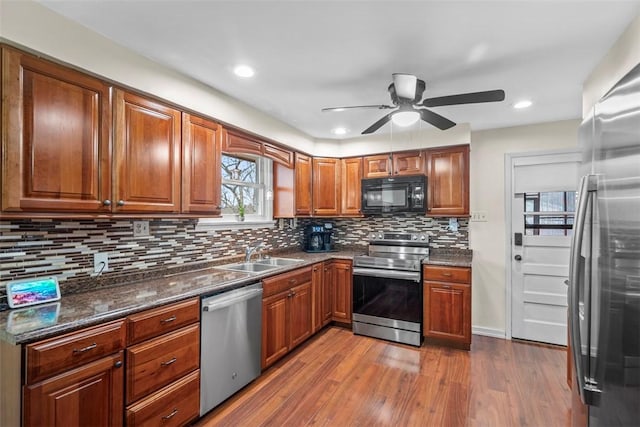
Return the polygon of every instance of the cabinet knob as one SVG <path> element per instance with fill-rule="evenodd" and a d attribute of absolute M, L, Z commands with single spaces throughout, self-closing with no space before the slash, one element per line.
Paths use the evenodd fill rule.
<path fill-rule="evenodd" d="M 117 202 L 117 206 L 124 206 L 125 204 L 126 203 L 122 200 L 120 200 Z"/>
<path fill-rule="evenodd" d="M 115 368 L 119 368 L 122 367 L 123 363 L 121 360 L 117 360 L 119 361 L 115 362 L 114 366 Z"/>
<path fill-rule="evenodd" d="M 111 206 L 112 204 L 111 200 L 107 199 L 106 198 L 103 202 L 103 206 Z"/>

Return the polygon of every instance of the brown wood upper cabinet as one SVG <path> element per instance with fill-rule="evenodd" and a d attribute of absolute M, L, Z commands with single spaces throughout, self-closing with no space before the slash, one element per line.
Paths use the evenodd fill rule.
<path fill-rule="evenodd" d="M 362 167 L 362 158 L 347 158 L 341 160 L 341 205 L 340 216 L 361 216 L 361 189 Z"/>
<path fill-rule="evenodd" d="M 295 153 L 295 216 L 311 216 L 312 212 L 312 160 L 310 156 L 307 156 L 300 153 Z"/>
<path fill-rule="evenodd" d="M 115 95 L 115 186 L 114 197 L 115 203 L 114 212 L 157 212 L 178 213 L 180 209 L 181 151 L 181 113 L 177 110 L 152 100 L 117 89 Z"/>
<path fill-rule="evenodd" d="M 202 213 L 212 215 L 220 215 L 221 207 L 221 141 L 224 133 L 222 127 L 214 122 L 183 112 L 182 117 L 183 162 L 182 171 L 182 213 Z"/>
<path fill-rule="evenodd" d="M 457 146 L 426 150 L 426 159 L 428 179 L 428 208 L 427 215 L 432 216 L 469 216 L 469 145 Z"/>
<path fill-rule="evenodd" d="M 313 187 L 315 191 L 313 193 L 313 212 L 314 216 L 335 216 L 339 215 L 341 202 L 340 189 L 341 185 L 340 181 L 341 167 L 340 159 L 330 158 L 313 158 Z"/>
<path fill-rule="evenodd" d="M 411 175 L 422 174 L 425 172 L 423 151 L 408 151 L 390 154 L 385 154 L 363 157 L 364 168 L 363 177 L 368 178 L 386 177 L 390 175 Z"/>
<path fill-rule="evenodd" d="M 12 212 L 28 211 L 53 212 L 111 212 L 111 113 L 110 86 L 99 80 L 81 73 L 3 46 L 2 51 L 2 152 L 2 210 Z"/>
<path fill-rule="evenodd" d="M 276 162 L 291 168 L 294 166 L 294 154 L 292 151 L 267 142 L 233 129 L 228 129 L 224 138 L 223 137 L 222 151 L 228 153 L 245 153 L 263 156 L 271 159 Z"/>

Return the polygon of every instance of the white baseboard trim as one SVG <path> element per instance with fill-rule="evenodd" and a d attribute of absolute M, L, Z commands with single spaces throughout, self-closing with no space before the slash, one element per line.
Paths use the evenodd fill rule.
<path fill-rule="evenodd" d="M 506 335 L 504 330 L 492 328 L 483 327 L 479 326 L 472 326 L 472 334 L 485 336 L 497 338 L 506 339 Z"/>

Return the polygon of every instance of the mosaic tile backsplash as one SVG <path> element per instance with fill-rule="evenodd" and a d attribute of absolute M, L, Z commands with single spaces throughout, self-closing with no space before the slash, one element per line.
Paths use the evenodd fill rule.
<path fill-rule="evenodd" d="M 286 225 L 283 229 L 277 227 L 235 230 L 196 230 L 197 219 L 150 220 L 150 236 L 133 237 L 133 221 L 128 219 L 119 220 L 107 219 L 102 220 L 34 220 L 0 221 L 0 308 L 6 303 L 5 283 L 10 280 L 54 275 L 58 277 L 63 294 L 81 291 L 159 275 L 174 267 L 203 266 L 223 257 L 244 255 L 244 248 L 250 244 L 264 243 L 267 251 L 301 247 L 304 225 L 313 220 L 299 220 L 295 229 Z M 427 232 L 432 236 L 432 247 L 468 249 L 468 222 L 461 219 L 458 232 L 448 231 L 448 219 L 433 219 L 411 214 L 402 215 L 347 219 L 316 219 L 312 222 L 332 222 L 335 228 L 334 240 L 337 245 L 365 247 L 369 232 L 382 230 L 399 231 L 413 230 Z M 109 260 L 109 270 L 98 276 L 94 274 L 93 257 L 96 252 L 107 252 Z"/>

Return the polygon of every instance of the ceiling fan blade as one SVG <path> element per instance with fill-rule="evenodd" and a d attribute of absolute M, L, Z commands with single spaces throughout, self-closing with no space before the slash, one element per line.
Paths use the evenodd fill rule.
<path fill-rule="evenodd" d="M 413 75 L 402 73 L 394 73 L 392 76 L 396 95 L 401 98 L 409 100 L 413 100 L 415 98 L 416 94 L 417 77 Z"/>
<path fill-rule="evenodd" d="M 434 126 L 442 130 L 446 130 L 456 125 L 456 123 L 438 114 L 426 109 L 416 109 L 420 114 L 422 120 L 433 125 Z"/>
<path fill-rule="evenodd" d="M 492 90 L 490 91 L 477 92 L 454 95 L 430 98 L 423 100 L 421 105 L 427 107 L 433 107 L 453 105 L 479 103 L 504 101 L 505 97 L 505 92 L 502 90 Z"/>
<path fill-rule="evenodd" d="M 374 132 L 384 125 L 390 121 L 392 116 L 395 113 L 393 112 L 390 113 L 384 116 L 368 128 L 363 131 L 362 134 L 369 134 Z"/>
<path fill-rule="evenodd" d="M 395 106 L 383 105 L 362 105 L 360 106 L 354 106 L 336 107 L 322 108 L 321 111 L 324 112 L 336 112 L 345 110 L 350 109 L 390 109 L 395 108 Z"/>

